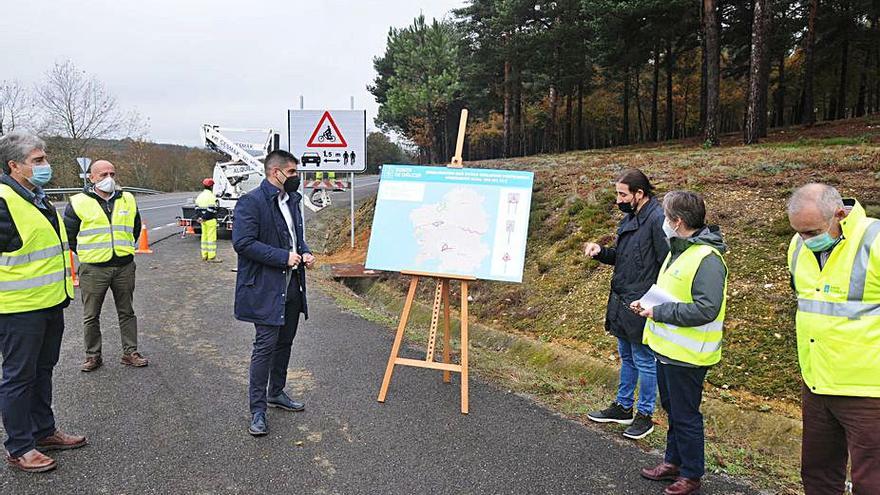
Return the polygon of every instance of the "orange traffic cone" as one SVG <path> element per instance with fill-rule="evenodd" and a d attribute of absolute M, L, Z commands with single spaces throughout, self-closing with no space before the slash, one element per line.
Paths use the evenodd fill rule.
<path fill-rule="evenodd" d="M 69 253 L 70 260 L 71 274 L 72 282 L 74 287 L 79 287 L 79 280 L 77 275 L 74 260 L 73 253 L 71 250 Z"/>
<path fill-rule="evenodd" d="M 184 235 L 189 234 L 191 234 L 195 235 L 196 233 L 194 229 L 192 224 L 189 224 L 186 229 L 184 233 Z"/>
<path fill-rule="evenodd" d="M 142 224 L 142 228 L 141 233 L 139 237 L 139 244 L 137 249 L 135 252 L 138 254 L 152 254 L 153 252 L 150 248 L 148 239 L 147 228 L 145 224 Z"/>

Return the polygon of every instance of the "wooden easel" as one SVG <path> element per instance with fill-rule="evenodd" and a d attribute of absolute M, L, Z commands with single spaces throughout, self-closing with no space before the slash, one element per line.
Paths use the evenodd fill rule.
<path fill-rule="evenodd" d="M 384 403 L 395 365 L 443 370 L 443 381 L 449 384 L 451 372 L 458 372 L 461 376 L 461 414 L 468 414 L 469 407 L 468 398 L 468 284 L 476 277 L 451 276 L 424 272 L 402 271 L 401 274 L 412 276 L 409 289 L 387 365 L 379 395 L 377 400 Z M 435 280 L 436 284 L 426 357 L 424 360 L 402 358 L 398 355 L 419 281 L 423 277 L 429 277 Z M 460 364 L 451 364 L 449 287 L 452 280 L 458 280 L 461 284 L 460 336 L 461 344 Z M 449 164 L 449 168 L 462 168 L 462 154 L 468 111 L 463 109 L 461 115 L 455 155 Z M 436 362 L 434 358 L 441 307 L 443 312 L 444 331 L 443 362 Z"/>

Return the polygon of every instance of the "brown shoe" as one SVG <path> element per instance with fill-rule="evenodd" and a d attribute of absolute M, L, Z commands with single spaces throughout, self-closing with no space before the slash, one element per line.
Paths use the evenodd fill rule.
<path fill-rule="evenodd" d="M 121 360 L 121 364 L 134 367 L 144 367 L 148 365 L 148 360 L 142 356 L 139 352 L 133 352 L 129 354 L 123 354 Z"/>
<path fill-rule="evenodd" d="M 676 480 L 679 475 L 679 466 L 664 462 L 652 468 L 643 468 L 640 472 L 641 476 L 648 479 L 658 481 L 669 481 Z"/>
<path fill-rule="evenodd" d="M 40 451 L 59 450 L 67 450 L 79 448 L 88 444 L 85 436 L 73 435 L 67 434 L 57 429 L 52 435 L 36 442 L 36 446 Z"/>
<path fill-rule="evenodd" d="M 6 463 L 10 466 L 16 469 L 27 472 L 34 472 L 32 473 L 51 471 L 57 467 L 56 461 L 34 449 L 17 458 L 11 457 L 7 452 L 6 457 Z"/>
<path fill-rule="evenodd" d="M 90 372 L 95 370 L 99 368 L 103 365 L 102 357 L 99 355 L 95 356 L 91 356 L 87 357 L 84 363 L 82 364 L 81 369 L 82 372 Z"/>
<path fill-rule="evenodd" d="M 699 479 L 692 479 L 683 477 L 679 477 L 674 483 L 666 488 L 664 492 L 665 495 L 696 495 L 700 492 L 701 482 Z"/>

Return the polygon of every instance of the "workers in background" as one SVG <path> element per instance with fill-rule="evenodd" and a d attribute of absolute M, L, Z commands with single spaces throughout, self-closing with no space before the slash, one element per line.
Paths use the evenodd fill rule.
<path fill-rule="evenodd" d="M 217 211 L 217 199 L 213 192 L 214 181 L 210 178 L 205 178 L 202 182 L 204 189 L 197 197 L 195 201 L 197 207 L 196 216 L 201 225 L 201 254 L 202 260 L 209 262 L 218 262 L 221 260 L 216 260 L 217 244 L 217 221 L 216 217 Z"/>
<path fill-rule="evenodd" d="M 118 317 L 123 351 L 121 362 L 125 366 L 146 367 L 149 361 L 138 351 L 138 335 L 137 320 L 133 307 L 133 298 L 136 276 L 136 266 L 134 261 L 135 245 L 142 228 L 140 216 L 134 195 L 121 190 L 115 180 L 115 166 L 107 160 L 98 160 L 92 164 L 89 170 L 89 180 L 91 184 L 85 192 L 72 196 L 64 214 L 64 221 L 72 250 L 77 253 L 80 261 L 79 275 L 83 306 L 83 319 L 86 359 L 81 368 L 82 372 L 91 372 L 102 366 L 102 338 L 100 330 L 100 314 L 108 289 L 112 291 Z"/>
<path fill-rule="evenodd" d="M 664 461 L 655 467 L 641 469 L 641 475 L 647 479 L 674 482 L 664 490 L 664 495 L 694 495 L 699 493 L 705 469 L 705 441 L 703 417 L 700 410 L 704 382 L 709 368 L 721 360 L 723 327 L 726 312 L 727 270 L 723 255 L 727 251 L 719 227 L 705 225 L 706 208 L 702 196 L 688 191 L 674 191 L 664 195 L 663 208 L 665 216 L 663 229 L 670 241 L 670 253 L 662 265 L 656 284 L 674 300 L 644 308 L 639 300 L 631 304 L 632 309 L 648 319 L 644 331 L 643 342 L 650 347 L 657 359 L 657 377 L 662 407 L 666 410 L 669 423 Z"/>
<path fill-rule="evenodd" d="M 791 240 L 788 252 L 788 263 L 798 301 L 796 324 L 798 355 L 803 380 L 802 401 L 803 430 L 801 475 L 806 495 L 843 494 L 847 475 L 847 463 L 851 461 L 852 494 L 880 494 L 880 220 L 868 217 L 863 207 L 853 199 L 843 199 L 835 188 L 822 184 L 809 184 L 797 190 L 789 201 L 788 214 L 790 223 L 796 233 Z"/>
<path fill-rule="evenodd" d="M 59 359 L 64 325 L 63 309 L 68 306 L 74 291 L 69 266 L 70 257 L 63 221 L 41 188 L 52 178 L 52 168 L 47 159 L 44 142 L 30 133 L 14 131 L 0 138 L 0 165 L 4 173 L 0 176 L 0 352 L 2 359 L 3 378 L 0 382 L 0 413 L 7 438 L 4 443 L 7 463 L 13 468 L 28 472 L 45 472 L 57 467 L 56 461 L 42 453 L 47 450 L 73 449 L 87 445 L 86 437 L 66 434 L 57 429 L 52 403 L 53 395 L 53 371 Z"/>

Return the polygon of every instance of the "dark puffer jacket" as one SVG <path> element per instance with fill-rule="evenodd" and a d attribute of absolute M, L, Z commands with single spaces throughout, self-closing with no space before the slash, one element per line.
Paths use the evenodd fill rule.
<path fill-rule="evenodd" d="M 662 264 L 669 252 L 669 244 L 662 227 L 664 219 L 663 207 L 653 197 L 635 214 L 627 214 L 620 222 L 617 233 L 617 241 L 615 247 L 603 248 L 595 260 L 614 266 L 611 288 L 606 313 L 605 329 L 611 334 L 634 343 L 641 343 L 645 320 L 628 309 L 630 303 L 641 298 L 656 281 Z"/>

